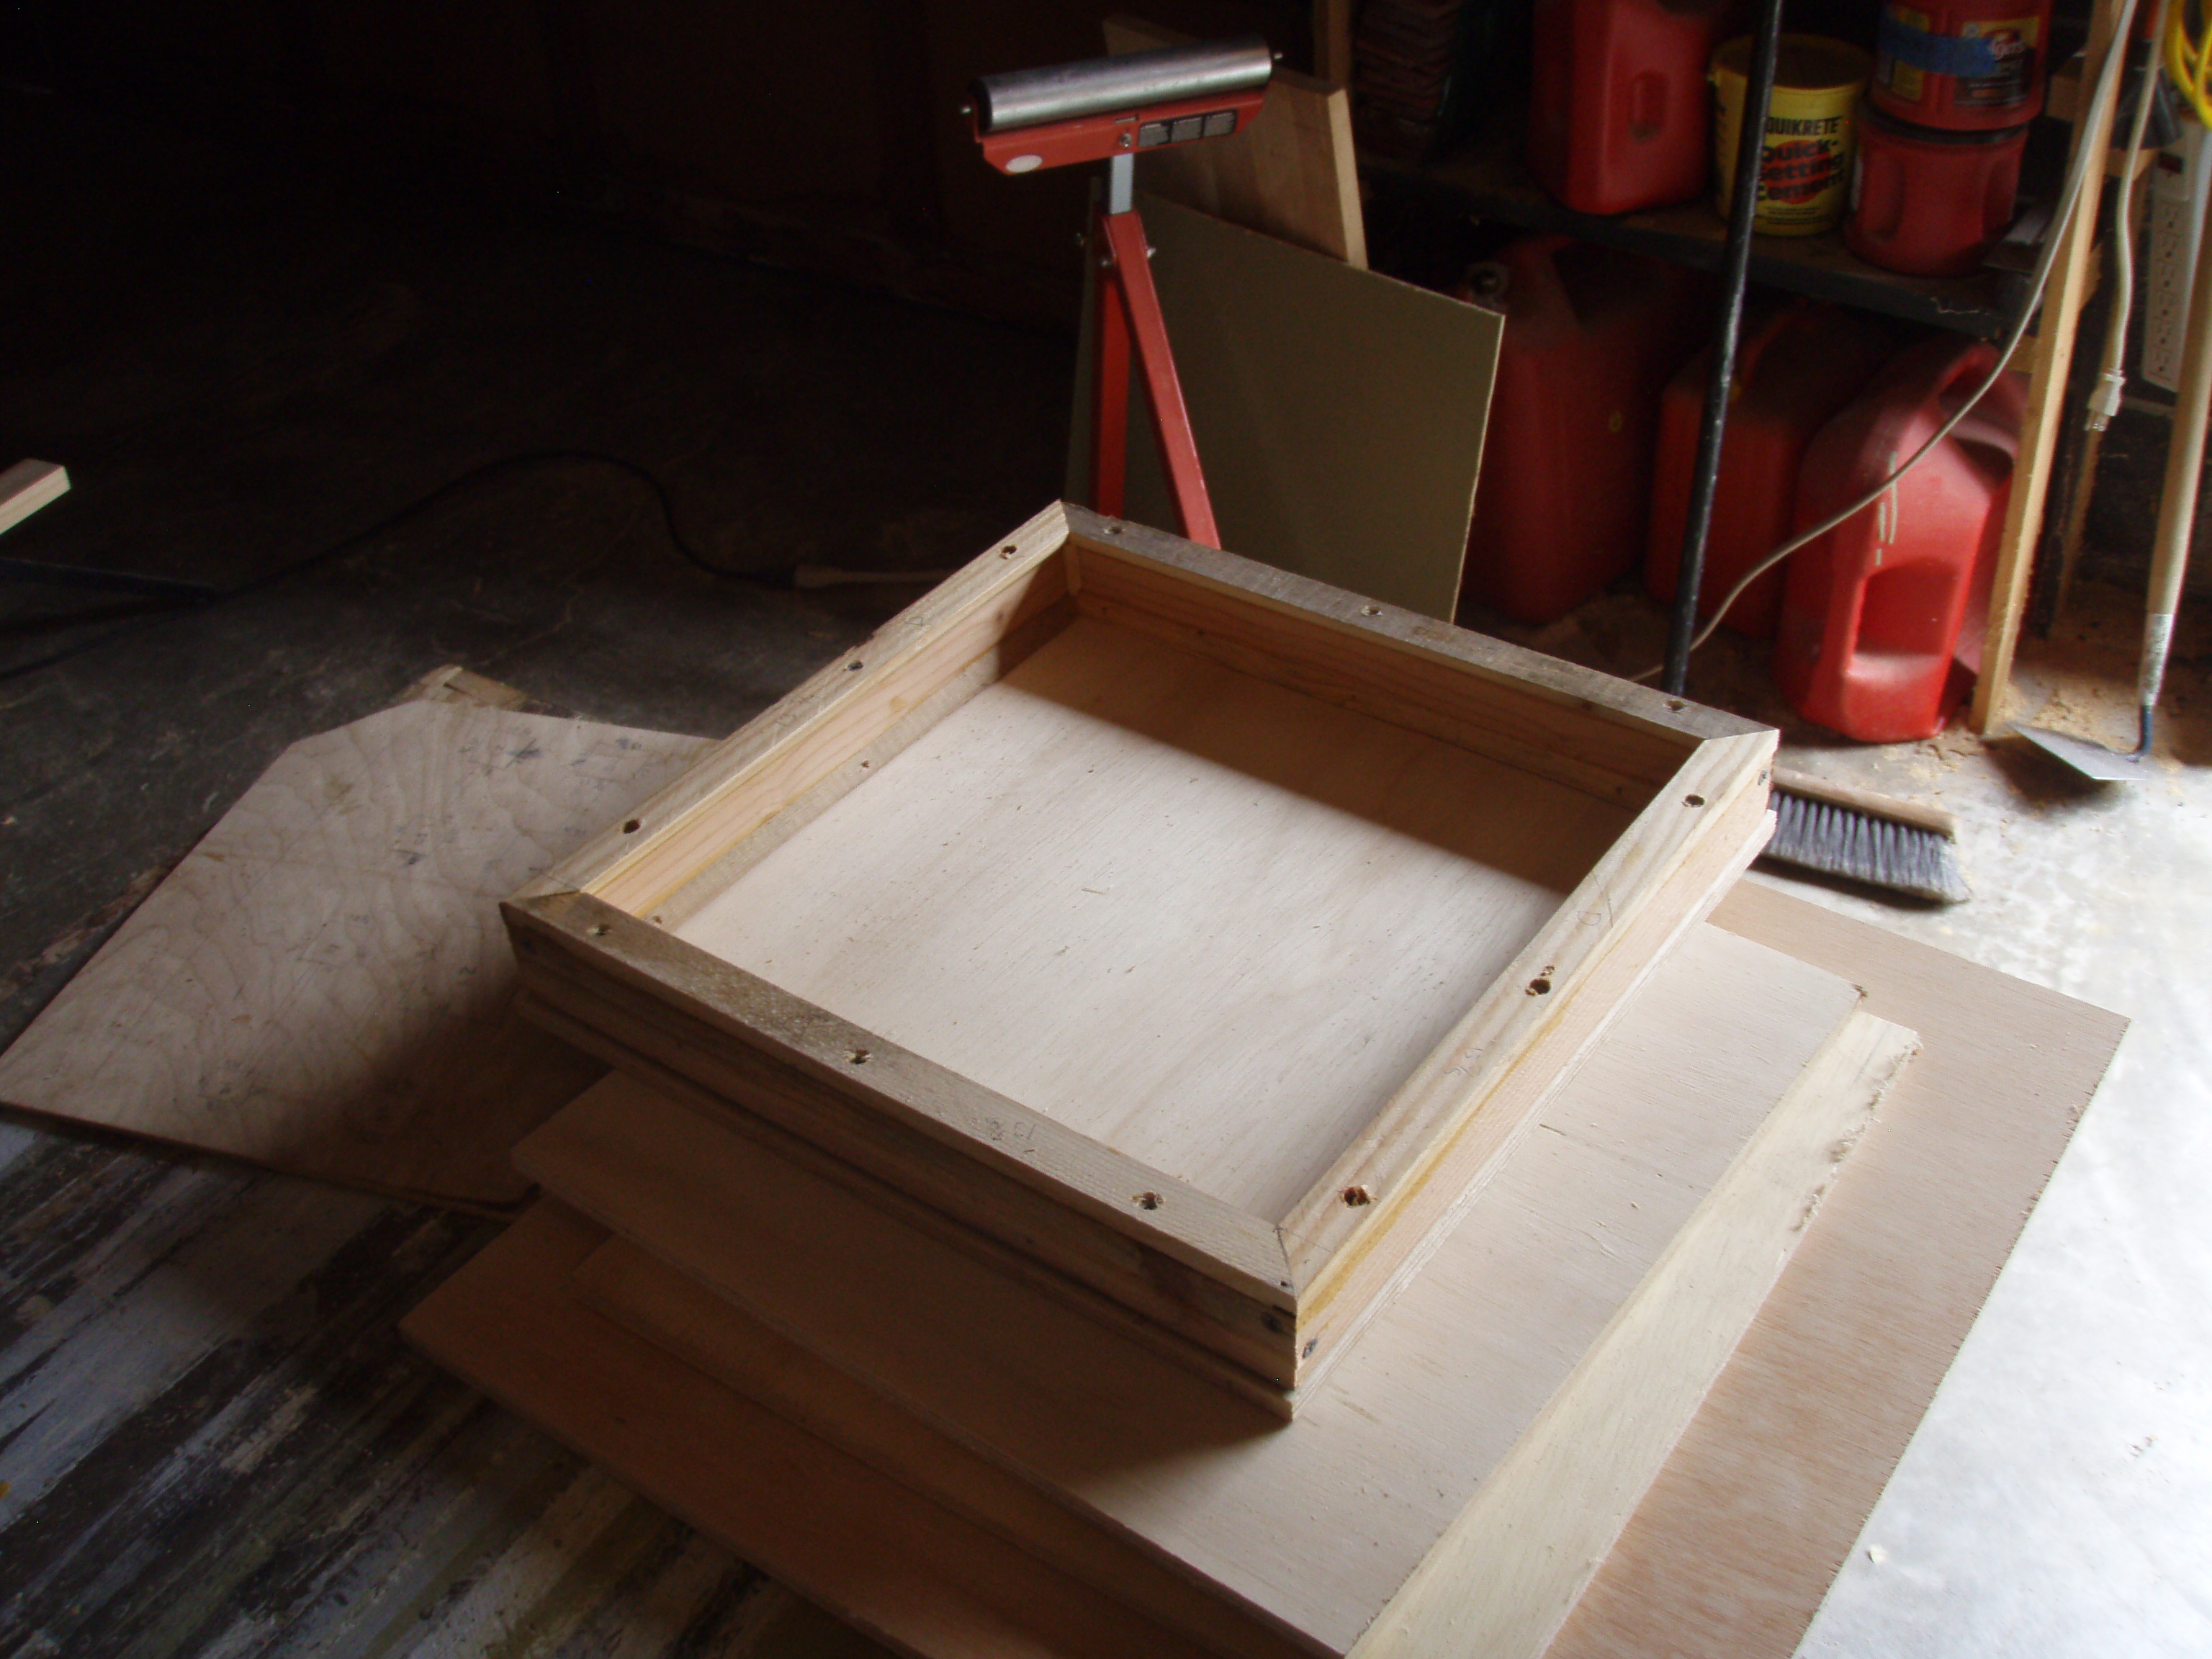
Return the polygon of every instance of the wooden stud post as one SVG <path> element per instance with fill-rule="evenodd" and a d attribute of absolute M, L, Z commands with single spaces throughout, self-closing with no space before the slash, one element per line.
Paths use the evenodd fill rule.
<path fill-rule="evenodd" d="M 2059 423 L 2069 416 L 2066 397 L 2077 320 L 2090 285 L 2103 168 L 2085 184 L 2069 224 L 2052 229 L 2064 237 L 2043 303 L 2043 318 L 2032 346 L 2029 393 L 1990 601 L 1980 672 L 1969 715 L 1972 730 L 1984 734 L 2003 720 L 2011 665 L 2027 596 L 2034 548 L 2039 538 Z M 2113 48 L 2117 0 L 2096 0 L 2081 84 L 2085 92 L 2095 85 L 2106 52 Z M 2088 126 L 2076 114 L 2075 143 L 2100 155 L 2110 149 L 2114 105 L 2108 105 Z"/>

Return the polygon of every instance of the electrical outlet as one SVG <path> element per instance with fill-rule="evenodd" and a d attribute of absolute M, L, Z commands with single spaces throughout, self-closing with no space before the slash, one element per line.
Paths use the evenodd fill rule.
<path fill-rule="evenodd" d="M 2159 155 L 2151 170 L 2148 191 L 2148 256 L 2142 289 L 2142 342 L 2139 373 L 2142 379 L 2171 392 L 2177 389 L 2188 321 L 2188 306 L 2211 165 L 2207 164 L 2205 127 L 2185 122 L 2181 141 Z"/>

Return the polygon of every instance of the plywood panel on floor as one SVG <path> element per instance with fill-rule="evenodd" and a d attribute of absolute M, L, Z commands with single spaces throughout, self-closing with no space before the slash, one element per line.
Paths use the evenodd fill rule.
<path fill-rule="evenodd" d="M 1794 1650 L 1935 1393 L 2106 1070 L 2128 1022 L 2117 1015 L 1746 880 L 1716 910 L 1713 924 L 1850 976 L 1865 987 L 1871 1012 L 1914 1022 L 1924 1045 L 1730 1364 L 1553 1647 L 1553 1659 L 1596 1659 L 1659 1651 L 1688 1659 L 1783 1659 Z"/>
<path fill-rule="evenodd" d="M 369 1188 L 477 1205 L 512 1205 L 528 1193 L 506 1157 L 512 1143 L 602 1071 L 595 1062 L 522 1023 L 514 1012 L 514 971 L 497 902 L 683 771 L 706 745 L 701 740 L 482 706 L 442 684 L 430 694 L 293 745 L 270 768 L 0 1058 L 0 1102 Z"/>
<path fill-rule="evenodd" d="M 1786 1659 L 1933 1392 L 2111 1056 L 2124 1023 L 2112 1014 L 1747 884 L 1721 912 L 1721 921 L 1776 945 L 1792 947 L 1867 987 L 1872 1008 L 1921 1020 L 1924 1049 L 1869 1133 L 1756 1322 L 1550 1651 L 1551 1659 L 1675 1653 Z"/>
<path fill-rule="evenodd" d="M 550 1189 L 883 1392 L 981 1456 L 990 1457 L 1216 1589 L 1232 1604 L 1334 1652 L 1349 1651 L 1528 1431 L 1537 1415 L 1859 998 L 1843 980 L 1703 929 L 1626 1009 L 1613 1038 L 1546 1109 L 1540 1124 L 1396 1304 L 1388 1309 L 1289 1427 L 971 1260 L 797 1171 L 724 1127 L 611 1079 L 525 1143 L 520 1160 Z M 1817 1137 L 1823 1170 L 1838 1127 Z M 1719 1313 L 1686 1328 L 1728 1328 Z"/>

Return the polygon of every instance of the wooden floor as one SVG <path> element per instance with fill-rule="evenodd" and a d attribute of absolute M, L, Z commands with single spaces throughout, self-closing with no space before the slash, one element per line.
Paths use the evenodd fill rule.
<path fill-rule="evenodd" d="M 667 732 L 726 732 L 901 605 L 914 588 L 793 592 L 708 578 L 684 564 L 642 484 L 606 462 L 541 463 L 484 476 L 356 543 L 346 540 L 489 460 L 537 450 L 603 452 L 648 466 L 667 483 L 681 531 L 707 556 L 738 567 L 939 565 L 1036 511 L 1057 486 L 1066 345 L 480 203 L 349 191 L 319 166 L 240 152 L 9 87 L 0 90 L 0 216 L 9 225 L 0 310 L 24 324 L 0 368 L 0 447 L 70 464 L 75 491 L 7 535 L 8 554 L 230 583 L 330 549 L 346 555 L 252 594 L 22 676 L 15 668 L 99 637 L 130 607 L 82 591 L 0 587 L 0 1044 L 7 1043 L 289 743 L 371 713 L 456 653 L 565 710 Z M 93 1135 L 55 1132 L 11 1113 L 0 1125 L 0 1659 L 418 1656 L 844 1656 L 876 1653 L 403 1347 L 396 1319 L 492 1234 L 488 1224 Z"/>
<path fill-rule="evenodd" d="M 176 1154 L 0 1123 L 0 1656 L 316 1656 L 320 1659 L 618 1655 L 623 1659 L 821 1659 L 878 1653 L 402 1346 L 396 1318 L 497 1231 L 495 1224 Z"/>

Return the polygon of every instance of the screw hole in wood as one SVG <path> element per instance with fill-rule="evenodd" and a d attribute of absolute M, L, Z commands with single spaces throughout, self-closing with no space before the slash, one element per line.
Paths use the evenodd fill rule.
<path fill-rule="evenodd" d="M 623 826 L 623 834 L 635 834 L 641 829 L 641 825 L 640 819 L 632 818 L 625 822 Z"/>
<path fill-rule="evenodd" d="M 1532 995 L 1547 995 L 1552 988 L 1552 983 L 1549 978 L 1540 976 L 1531 981 L 1527 988 L 1527 994 Z"/>
<path fill-rule="evenodd" d="M 1372 1193 L 1367 1186 L 1355 1183 L 1345 1188 L 1341 1194 L 1342 1202 L 1347 1206 L 1358 1207 L 1372 1202 Z"/>
<path fill-rule="evenodd" d="M 848 1054 L 848 1061 L 856 1066 L 867 1064 L 871 1058 L 871 1050 L 863 1048 L 853 1049 Z"/>
<path fill-rule="evenodd" d="M 1147 1211 L 1153 1211 L 1161 1208 L 1164 1201 L 1159 1194 L 1154 1192 L 1147 1191 L 1136 1195 L 1133 1201 L 1139 1208 Z"/>
<path fill-rule="evenodd" d="M 1690 808 L 1699 808 L 1706 804 L 1705 798 L 1699 794 L 1692 793 L 1684 797 L 1684 804 Z"/>

